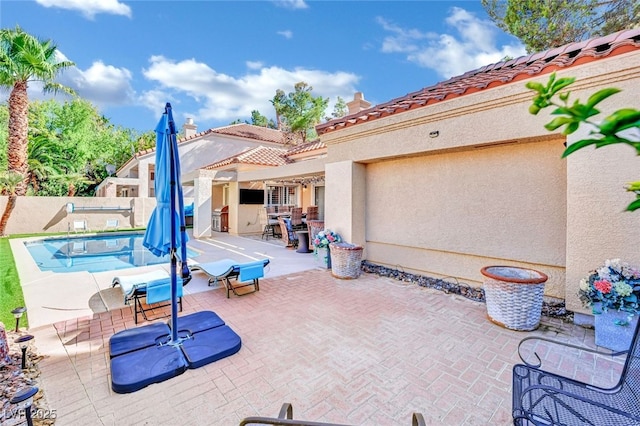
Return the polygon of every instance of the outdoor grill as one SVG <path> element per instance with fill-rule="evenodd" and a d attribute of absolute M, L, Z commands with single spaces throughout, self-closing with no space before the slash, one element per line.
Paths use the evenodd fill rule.
<path fill-rule="evenodd" d="M 212 230 L 219 232 L 228 232 L 228 206 L 224 206 L 216 209 L 212 212 Z"/>

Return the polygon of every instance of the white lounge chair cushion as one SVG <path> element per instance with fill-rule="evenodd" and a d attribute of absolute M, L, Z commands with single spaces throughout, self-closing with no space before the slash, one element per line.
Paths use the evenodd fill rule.
<path fill-rule="evenodd" d="M 118 276 L 113 278 L 112 286 L 120 285 L 122 291 L 124 296 L 124 303 L 128 304 L 129 300 L 133 297 L 134 293 L 137 289 L 146 288 L 148 282 L 170 278 L 170 276 L 165 270 L 155 270 L 150 272 L 140 274 L 125 276 Z"/>

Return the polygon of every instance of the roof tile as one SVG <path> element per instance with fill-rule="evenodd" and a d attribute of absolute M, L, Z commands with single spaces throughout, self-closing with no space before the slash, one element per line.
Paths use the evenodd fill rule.
<path fill-rule="evenodd" d="M 287 149 L 281 148 L 260 146 L 258 147 L 252 148 L 235 155 L 203 167 L 203 169 L 210 170 L 231 164 L 248 164 L 268 166 L 281 166 L 292 162 L 286 157 Z"/>
<path fill-rule="evenodd" d="M 617 54 L 640 49 L 640 29 L 621 31 L 617 33 L 580 42 L 571 43 L 560 47 L 510 60 L 484 66 L 423 89 L 344 117 L 338 118 L 316 126 L 316 130 L 321 135 L 343 127 L 347 127 L 419 107 L 425 106 L 441 100 L 454 98 L 480 90 L 488 89 L 536 75 L 548 71 L 570 67 Z"/>

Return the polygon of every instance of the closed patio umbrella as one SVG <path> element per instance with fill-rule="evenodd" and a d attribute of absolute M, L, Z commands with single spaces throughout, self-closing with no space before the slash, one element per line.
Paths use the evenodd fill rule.
<path fill-rule="evenodd" d="M 188 240 L 185 225 L 184 205 L 182 187 L 180 179 L 180 162 L 178 152 L 176 130 L 170 103 L 167 103 L 163 114 L 155 130 L 157 135 L 154 187 L 157 205 L 151 215 L 142 244 L 156 256 L 170 255 L 171 269 L 171 343 L 179 344 L 177 332 L 177 249 L 181 250 L 180 258 L 182 267 L 181 276 L 184 281 L 190 279 L 190 273 L 187 264 L 186 254 L 187 250 L 186 244 Z"/>

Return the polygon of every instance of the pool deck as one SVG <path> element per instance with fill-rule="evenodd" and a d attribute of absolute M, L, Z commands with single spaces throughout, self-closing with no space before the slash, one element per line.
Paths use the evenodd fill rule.
<path fill-rule="evenodd" d="M 112 281 L 115 276 L 126 276 L 161 269 L 170 272 L 170 263 L 95 273 L 83 272 L 59 273 L 40 270 L 24 245 L 24 241 L 42 238 L 38 238 L 11 239 L 10 243 L 23 289 L 30 327 L 36 327 L 125 307 L 121 291 L 117 288 L 112 288 Z M 202 263 L 228 258 L 242 263 L 267 258 L 272 262 L 264 271 L 267 278 L 315 268 L 320 265 L 314 255 L 297 253 L 293 250 L 285 250 L 279 241 L 230 236 L 225 233 L 218 233 L 213 237 L 199 240 L 191 238 L 188 244 L 189 248 L 202 254 L 192 260 Z M 193 279 L 184 289 L 184 294 L 193 294 L 211 290 L 204 274 L 196 272 Z"/>
<path fill-rule="evenodd" d="M 263 255 L 273 256 L 272 267 L 260 284 L 260 291 L 247 296 L 227 298 L 223 289 L 210 289 L 202 276 L 203 291 L 185 294 L 183 314 L 208 310 L 216 312 L 242 339 L 242 349 L 236 354 L 131 394 L 115 394 L 110 387 L 109 339 L 115 332 L 135 327 L 130 306 L 52 322 L 29 330 L 43 359 L 39 363 L 41 383 L 51 410 L 56 410 L 56 425 L 175 425 L 236 425 L 247 416 L 276 416 L 284 402 L 292 402 L 295 419 L 357 425 L 410 426 L 412 412 L 422 412 L 428 425 L 511 425 L 511 367 L 519 361 L 517 347 L 522 337 L 543 336 L 594 348 L 593 330 L 543 317 L 541 328 L 532 332 L 509 331 L 487 320 L 485 304 L 393 279 L 365 273 L 355 280 L 338 280 L 311 255 L 304 255 L 270 243 L 223 236 L 200 242 L 208 247 L 207 255 L 248 258 Z M 576 352 L 548 346 L 540 349 L 548 369 L 602 386 L 612 385 L 620 371 L 620 364 L 609 357 L 576 356 Z M 164 308 L 156 314 L 165 315 L 169 308 Z"/>

